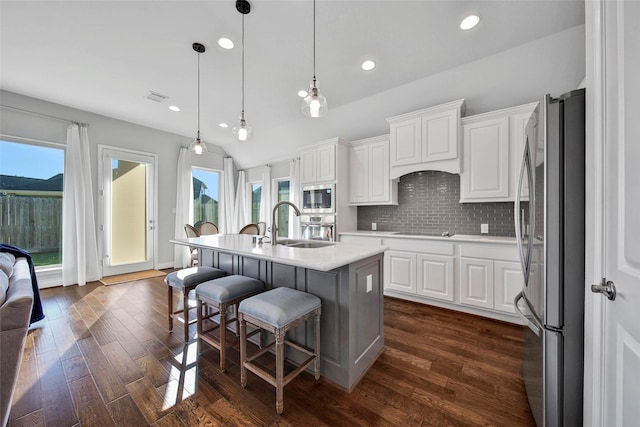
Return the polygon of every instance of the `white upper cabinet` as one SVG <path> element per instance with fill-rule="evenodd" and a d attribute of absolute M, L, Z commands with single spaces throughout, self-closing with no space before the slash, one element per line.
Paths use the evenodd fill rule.
<path fill-rule="evenodd" d="M 306 184 L 330 181 L 336 181 L 336 143 L 330 143 L 325 145 L 317 146 L 301 151 L 300 157 L 301 159 L 301 183 Z"/>
<path fill-rule="evenodd" d="M 460 120 L 464 112 L 464 99 L 417 111 L 386 119 L 390 125 L 390 175 L 393 180 L 407 173 L 424 170 L 439 170 L 454 173 L 460 173 Z"/>
<path fill-rule="evenodd" d="M 530 104 L 462 118 L 464 160 L 463 169 L 460 174 L 461 186 L 461 197 L 460 202 L 477 202 L 514 201 L 519 172 L 526 135 L 526 125 L 530 118 L 535 118 L 537 102 Z M 529 191 L 525 188 L 524 195 Z"/>
<path fill-rule="evenodd" d="M 461 189 L 461 194 L 464 201 L 472 198 L 491 199 L 506 199 L 509 195 L 509 120 L 507 116 L 476 121 L 463 122 L 464 171 L 461 175 L 462 182 Z"/>
<path fill-rule="evenodd" d="M 349 171 L 350 177 L 350 204 L 357 205 L 374 205 L 397 204 L 397 180 L 390 180 L 389 149 L 389 135 L 385 135 L 358 141 L 351 142 L 349 161 L 350 165 Z"/>

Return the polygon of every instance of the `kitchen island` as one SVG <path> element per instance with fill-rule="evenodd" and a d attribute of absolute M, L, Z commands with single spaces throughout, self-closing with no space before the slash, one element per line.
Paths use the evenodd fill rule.
<path fill-rule="evenodd" d="M 225 270 L 229 274 L 238 274 L 262 280 L 268 289 L 285 286 L 313 294 L 322 300 L 321 333 L 321 375 L 346 390 L 351 390 L 384 349 L 383 300 L 383 246 L 343 243 L 327 244 L 326 246 L 310 248 L 254 243 L 252 235 L 211 235 L 185 239 L 175 239 L 170 242 L 199 248 L 199 265 L 212 266 Z M 313 348 L 313 328 L 311 324 L 300 326 L 291 332 L 288 339 Z M 294 363 L 301 363 L 307 356 L 289 347 L 286 358 Z"/>

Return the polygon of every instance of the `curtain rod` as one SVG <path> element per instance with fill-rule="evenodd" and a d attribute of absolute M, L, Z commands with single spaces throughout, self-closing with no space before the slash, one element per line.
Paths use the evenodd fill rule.
<path fill-rule="evenodd" d="M 89 124 L 80 122 L 79 121 L 71 120 L 50 115 L 22 109 L 2 104 L 0 104 L 0 107 L 5 108 L 10 110 L 24 113 L 42 117 L 49 118 L 69 123 L 81 125 L 90 126 Z"/>

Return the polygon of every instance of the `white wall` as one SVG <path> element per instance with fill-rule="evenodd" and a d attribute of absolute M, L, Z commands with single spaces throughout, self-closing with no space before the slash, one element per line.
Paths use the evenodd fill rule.
<path fill-rule="evenodd" d="M 96 213 L 99 208 L 97 191 L 98 175 L 97 145 L 100 144 L 150 153 L 158 155 L 158 185 L 157 240 L 158 252 L 156 268 L 170 268 L 173 264 L 173 244 L 169 243 L 169 239 L 173 238 L 174 218 L 173 210 L 176 199 L 176 172 L 179 147 L 188 145 L 192 139 L 181 136 L 44 101 L 5 91 L 0 91 L 0 104 L 12 107 L 75 121 L 86 123 L 90 125 L 88 132 L 91 148 L 92 185 L 96 194 L 95 201 Z M 2 108 L 0 112 L 0 134 L 61 143 L 66 144 L 66 130 L 69 124 L 63 121 L 46 118 Z M 201 156 L 192 156 L 194 166 L 222 170 L 225 153 L 220 147 L 208 144 L 209 153 Z"/>
<path fill-rule="evenodd" d="M 413 82 L 342 106 L 333 106 L 329 98 L 329 115 L 319 120 L 307 120 L 301 116 L 300 120 L 277 128 L 266 130 L 252 140 L 242 144 L 224 146 L 240 168 L 247 168 L 292 156 L 305 146 L 333 137 L 339 137 L 352 141 L 388 133 L 389 129 L 386 118 L 462 98 L 466 100 L 466 116 L 537 101 L 548 93 L 556 96 L 576 88 L 585 77 L 585 26 L 581 25 L 491 56 Z"/>

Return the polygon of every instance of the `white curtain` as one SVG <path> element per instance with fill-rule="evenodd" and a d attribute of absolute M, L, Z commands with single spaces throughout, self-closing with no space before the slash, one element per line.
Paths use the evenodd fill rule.
<path fill-rule="evenodd" d="M 240 171 L 239 170 L 234 212 L 234 221 L 235 227 L 234 229 L 237 233 L 242 227 L 250 222 L 248 209 L 247 208 L 247 196 L 246 175 L 244 170 Z"/>
<path fill-rule="evenodd" d="M 67 146 L 65 160 L 64 178 L 62 256 L 62 282 L 63 286 L 75 284 L 82 286 L 88 281 L 98 280 L 101 276 L 97 244 L 93 191 L 90 164 L 90 150 L 87 125 L 74 123 L 67 128 Z"/>
<path fill-rule="evenodd" d="M 301 208 L 300 203 L 300 192 L 299 185 L 300 179 L 299 172 L 300 174 L 299 167 L 300 163 L 298 159 L 292 159 L 290 162 L 290 166 L 289 201 L 290 201 L 299 208 Z M 300 238 L 300 226 L 299 217 L 295 215 L 292 209 L 290 209 L 289 226 L 288 234 L 289 238 Z"/>
<path fill-rule="evenodd" d="M 182 147 L 180 150 L 177 167 L 176 182 L 176 197 L 174 233 L 174 238 L 182 239 L 186 238 L 184 227 L 186 223 L 191 223 L 193 216 L 193 183 L 191 167 L 191 155 L 188 148 Z M 175 244 L 174 247 L 174 268 L 182 268 L 187 267 L 190 263 L 190 252 L 189 247 Z"/>
<path fill-rule="evenodd" d="M 266 222 L 267 227 L 271 227 L 271 216 L 273 207 L 271 193 L 271 166 L 265 165 L 263 170 L 262 179 L 262 187 L 260 205 L 260 221 Z"/>
<path fill-rule="evenodd" d="M 220 205 L 222 210 L 219 214 L 218 226 L 221 233 L 233 233 L 238 231 L 236 227 L 234 212 L 236 202 L 235 199 L 233 165 L 233 159 L 227 156 L 224 160 L 223 183 Z"/>

